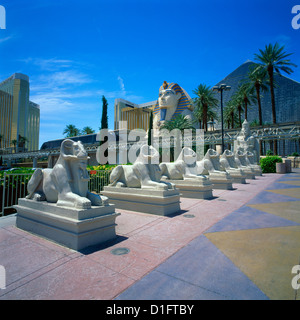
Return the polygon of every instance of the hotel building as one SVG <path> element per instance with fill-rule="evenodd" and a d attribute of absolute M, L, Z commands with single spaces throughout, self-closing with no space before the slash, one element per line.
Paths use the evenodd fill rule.
<path fill-rule="evenodd" d="M 29 82 L 29 77 L 23 74 L 15 73 L 12 76 L 0 83 L 0 127 L 1 143 L 0 148 L 13 151 L 17 147 L 17 151 L 21 146 L 21 139 L 22 137 L 27 139 L 24 147 L 22 150 L 33 151 L 39 149 L 39 138 L 40 116 L 40 107 L 29 100 L 30 87 Z"/>
<path fill-rule="evenodd" d="M 147 131 L 149 127 L 150 113 L 151 110 L 154 110 L 157 101 L 154 101 L 142 104 L 135 104 L 120 98 L 115 100 L 114 111 L 115 109 L 114 122 L 114 130 L 119 130 L 126 129 L 130 130 L 137 129 L 143 129 Z M 125 125 L 125 120 L 127 123 L 127 127 L 121 127 Z"/>

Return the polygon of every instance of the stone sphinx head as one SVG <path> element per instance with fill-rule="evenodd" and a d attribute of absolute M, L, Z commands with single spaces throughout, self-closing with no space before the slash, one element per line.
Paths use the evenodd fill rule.
<path fill-rule="evenodd" d="M 188 147 L 184 147 L 181 152 L 177 159 L 177 160 L 181 160 L 185 162 L 188 165 L 192 165 L 196 164 L 197 158 L 197 154 L 192 149 Z"/>
<path fill-rule="evenodd" d="M 156 105 L 153 112 L 156 118 L 156 121 L 162 122 L 167 120 L 171 120 L 172 118 L 186 109 L 189 109 L 190 105 L 190 98 L 186 92 L 176 83 L 167 83 L 165 80 L 163 84 L 159 90 L 159 97 Z"/>
<path fill-rule="evenodd" d="M 240 134 L 240 136 L 246 138 L 250 136 L 251 134 L 250 128 L 250 124 L 246 121 L 248 120 L 244 120 L 243 125 L 242 123 L 242 128 Z"/>
<path fill-rule="evenodd" d="M 144 145 L 140 148 L 140 152 L 139 155 L 136 160 L 135 163 L 152 164 L 158 164 L 159 162 L 159 155 L 158 151 L 152 146 Z"/>
<path fill-rule="evenodd" d="M 72 140 L 68 139 L 67 139 L 62 142 L 61 147 L 60 153 L 63 158 L 68 159 L 79 159 L 83 161 L 88 160 L 89 158 L 87 153 L 83 145 L 80 141 L 76 142 Z"/>
<path fill-rule="evenodd" d="M 207 154 L 206 152 L 205 158 L 209 159 L 213 158 L 211 159 L 219 158 L 219 154 L 213 149 L 208 149 Z"/>

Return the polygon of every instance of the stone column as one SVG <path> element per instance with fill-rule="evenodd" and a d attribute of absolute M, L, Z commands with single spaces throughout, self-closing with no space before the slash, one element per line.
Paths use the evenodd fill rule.
<path fill-rule="evenodd" d="M 33 160 L 33 168 L 37 168 L 37 157 L 34 157 Z"/>

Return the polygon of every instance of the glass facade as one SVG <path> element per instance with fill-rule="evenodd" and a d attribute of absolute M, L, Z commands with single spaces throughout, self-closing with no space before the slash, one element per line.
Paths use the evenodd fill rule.
<path fill-rule="evenodd" d="M 30 151 L 38 150 L 39 146 L 40 109 L 38 105 L 29 100 L 29 80 L 28 76 L 17 73 L 0 83 L 0 121 L 1 149 L 7 149 L 18 150 L 15 148 L 21 148 Z M 26 138 L 25 146 L 22 145 L 21 137 Z"/>
<path fill-rule="evenodd" d="M 115 115 L 114 130 L 127 129 L 127 130 L 140 129 L 147 131 L 149 127 L 150 115 L 150 110 L 153 110 L 157 102 L 158 101 L 154 101 L 147 103 L 138 105 L 122 99 L 115 99 Z M 127 121 L 127 127 L 121 127 L 124 126 Z"/>

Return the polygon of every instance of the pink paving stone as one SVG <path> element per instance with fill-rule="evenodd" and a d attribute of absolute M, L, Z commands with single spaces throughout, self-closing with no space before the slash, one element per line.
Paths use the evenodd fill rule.
<path fill-rule="evenodd" d="M 139 242 L 164 251 L 170 254 L 172 254 L 192 240 L 203 232 L 205 228 L 202 226 L 195 226 L 190 220 L 189 222 L 180 220 L 179 219 L 169 218 L 156 225 L 155 227 L 146 229 L 131 237 L 131 241 L 132 240 Z"/>
<path fill-rule="evenodd" d="M 88 256 L 91 260 L 95 261 L 108 268 L 116 272 L 124 274 L 133 279 L 137 280 L 157 266 L 168 258 L 169 254 L 164 251 L 149 245 L 127 239 L 113 246 L 97 252 L 93 253 Z M 123 255 L 114 255 L 110 252 L 114 249 L 124 247 L 130 250 L 129 254 Z"/>
<path fill-rule="evenodd" d="M 22 286 L 13 291 L 9 292 L 5 297 L 7 299 L 15 299 L 52 300 L 89 300 L 93 299 L 104 300 L 113 299 L 117 294 L 125 289 L 135 281 L 121 274 L 119 274 L 99 264 L 84 256 L 80 256 L 52 270 L 29 282 L 26 286 Z"/>
<path fill-rule="evenodd" d="M 59 244 L 42 237 L 20 229 L 14 226 L 4 228 L 8 231 L 14 234 L 18 235 L 27 239 L 42 246 L 47 247 L 48 249 L 60 252 L 65 255 L 68 255 L 73 253 L 74 251 Z"/>
<path fill-rule="evenodd" d="M 162 217 L 158 216 L 140 213 L 121 210 L 117 210 L 122 214 L 117 218 L 116 222 L 117 224 L 116 230 L 117 234 L 127 236 L 138 231 L 139 230 L 155 224 L 161 220 L 162 220 Z"/>
<path fill-rule="evenodd" d="M 37 242 L 32 241 L 24 237 L 19 237 L 17 242 L 15 241 L 6 246 L 1 246 L 0 257 L 0 263 L 5 267 L 6 271 L 6 276 L 7 286 L 14 282 L 19 280 L 40 269 L 48 265 L 65 256 L 62 252 L 53 250 L 41 245 Z M 16 239 L 16 235 L 11 238 Z"/>

